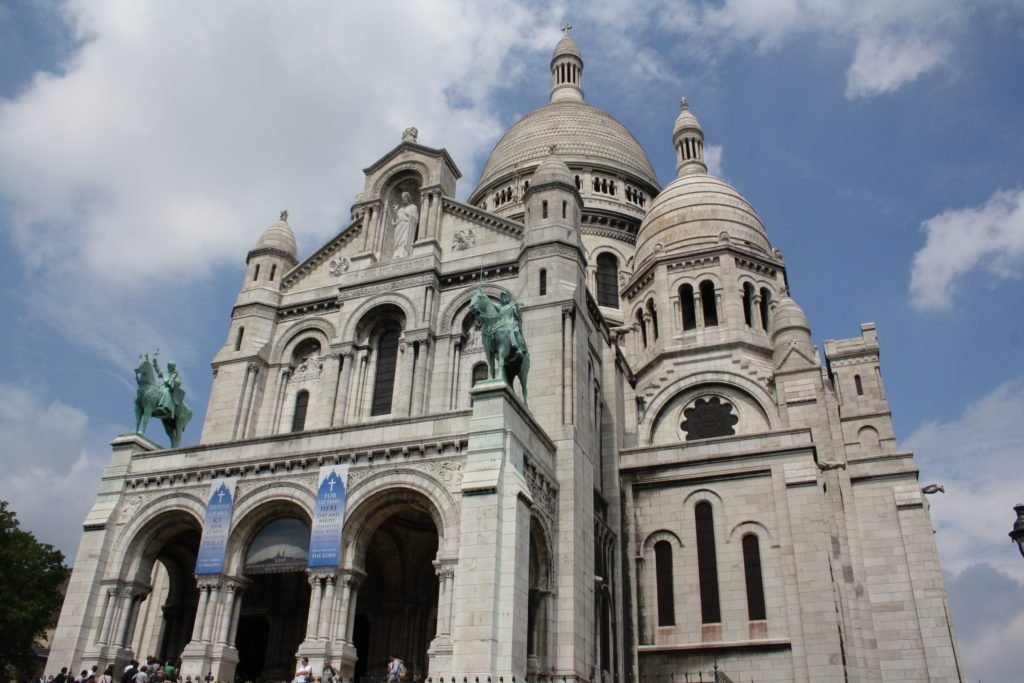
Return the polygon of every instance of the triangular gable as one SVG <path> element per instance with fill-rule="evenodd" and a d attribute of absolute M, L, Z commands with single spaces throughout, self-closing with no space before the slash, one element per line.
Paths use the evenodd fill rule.
<path fill-rule="evenodd" d="M 340 233 L 288 272 L 282 280 L 282 291 L 287 291 L 316 270 L 320 265 L 329 260 L 331 256 L 338 253 L 357 236 L 361 234 L 363 229 L 361 218 L 347 225 Z"/>
<path fill-rule="evenodd" d="M 422 155 L 441 160 L 448 166 L 456 179 L 461 178 L 461 172 L 446 149 L 435 149 L 410 141 L 403 141 L 373 164 L 363 170 L 364 174 L 369 177 L 391 162 L 405 150 L 410 150 Z"/>
<path fill-rule="evenodd" d="M 792 342 L 781 360 L 775 367 L 775 374 L 812 369 L 819 367 L 817 360 L 809 355 L 794 342 Z"/>

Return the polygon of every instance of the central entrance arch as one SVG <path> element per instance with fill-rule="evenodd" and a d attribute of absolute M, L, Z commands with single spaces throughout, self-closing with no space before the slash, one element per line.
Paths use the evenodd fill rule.
<path fill-rule="evenodd" d="M 305 635 L 306 619 L 310 602 L 310 588 L 306 574 L 310 529 L 304 514 L 297 510 L 284 509 L 259 527 L 248 546 L 242 572 L 248 582 L 243 596 L 236 639 L 239 659 L 235 679 L 245 681 L 290 680 L 294 675 L 295 654 Z"/>
<path fill-rule="evenodd" d="M 355 671 L 356 682 L 383 678 L 391 654 L 404 661 L 412 677 L 420 673 L 425 680 L 428 670 L 428 650 L 437 630 L 438 582 L 435 566 L 440 537 L 431 504 L 423 495 L 409 491 L 384 493 L 366 502 L 365 506 L 373 511 L 359 531 L 362 548 L 363 570 L 367 577 L 358 593 L 352 639 L 358 655 Z"/>

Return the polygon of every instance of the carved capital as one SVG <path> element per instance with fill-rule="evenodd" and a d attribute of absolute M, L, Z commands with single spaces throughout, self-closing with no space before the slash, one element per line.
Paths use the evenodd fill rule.
<path fill-rule="evenodd" d="M 562 314 L 563 318 L 574 320 L 576 315 L 576 310 L 575 306 L 570 306 L 562 308 Z"/>

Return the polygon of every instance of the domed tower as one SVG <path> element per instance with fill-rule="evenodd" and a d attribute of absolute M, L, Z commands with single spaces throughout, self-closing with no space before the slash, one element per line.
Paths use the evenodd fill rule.
<path fill-rule="evenodd" d="M 573 183 L 582 203 L 579 227 L 588 263 L 588 286 L 606 318 L 614 324 L 621 322 L 619 289 L 628 272 L 628 265 L 641 221 L 660 187 L 650 160 L 634 136 L 609 114 L 585 102 L 582 81 L 584 61 L 578 44 L 567 33 L 556 46 L 550 63 L 552 83 L 550 102 L 528 114 L 511 127 L 495 146 L 484 166 L 478 186 L 470 196 L 469 204 L 514 221 L 526 221 L 526 197 L 540 165 L 549 155 L 550 146 L 556 145 L 558 156 L 568 169 Z"/>
<path fill-rule="evenodd" d="M 281 283 L 285 275 L 298 264 L 296 239 L 287 221 L 288 211 L 282 211 L 278 220 L 264 230 L 254 248 L 248 253 L 245 277 L 234 307 L 226 341 L 213 360 L 214 379 L 201 442 L 207 443 L 214 439 L 243 438 L 251 433 L 256 417 L 251 400 L 240 406 L 237 397 L 244 390 L 255 396 L 254 387 L 261 387 L 266 379 L 266 344 L 273 337 L 276 320 L 274 312 L 281 303 Z"/>
<path fill-rule="evenodd" d="M 625 322 L 634 330 L 632 345 L 627 345 L 638 380 L 637 390 L 643 404 L 662 405 L 673 392 L 699 391 L 694 387 L 684 387 L 690 378 L 710 373 L 747 387 L 745 398 L 733 391 L 720 394 L 719 404 L 747 400 L 752 407 L 757 403 L 752 394 L 769 397 L 773 365 L 773 306 L 785 290 L 785 271 L 778 251 L 772 248 L 762 222 L 749 202 L 733 186 L 708 174 L 703 154 L 704 132 L 684 99 L 671 136 L 677 158 L 677 176 L 651 203 L 637 236 L 634 269 L 622 292 Z M 737 410 L 748 417 L 762 413 L 745 428 L 766 427 L 768 418 L 764 409 Z"/>

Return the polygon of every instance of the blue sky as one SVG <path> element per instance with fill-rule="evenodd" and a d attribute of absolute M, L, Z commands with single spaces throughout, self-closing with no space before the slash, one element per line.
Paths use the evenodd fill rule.
<path fill-rule="evenodd" d="M 0 313 L 8 323 L 0 328 L 0 453 L 5 471 L 0 490 L 29 529 L 74 557 L 81 520 L 92 503 L 111 438 L 131 428 L 133 358 L 155 348 L 179 363 L 196 416 L 185 443 L 197 440 L 211 380 L 208 363 L 224 340 L 247 249 L 285 207 L 304 256 L 344 226 L 364 169 L 398 142 L 400 130 L 417 125 L 423 143 L 448 148 L 464 173 L 458 195 L 468 196 L 491 147 L 513 121 L 548 100 L 547 61 L 565 20 L 584 52 L 586 98 L 627 125 L 647 150 L 663 184 L 674 174 L 670 132 L 683 94 L 701 121 L 717 171 L 750 199 L 786 260 L 793 297 L 807 310 L 816 341 L 857 335 L 861 321 L 878 323 L 883 373 L 901 447 L 915 450 L 924 483 L 944 483 L 947 493 L 930 497 L 963 656 L 971 679 L 1013 680 L 1015 647 L 1024 635 L 1024 561 L 1008 543 L 1013 504 L 1024 498 L 1024 289 L 1024 133 L 1020 68 L 1024 67 L 1024 1 L 751 0 L 554 3 L 380 2 L 356 11 L 340 3 L 267 4 L 261 3 L 44 3 L 10 0 L 0 8 Z"/>

